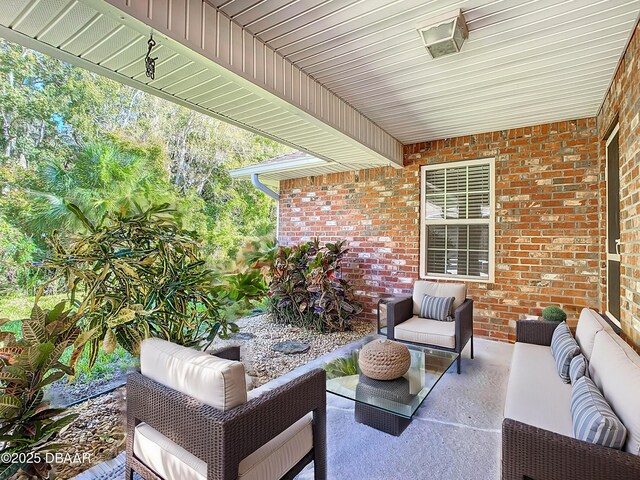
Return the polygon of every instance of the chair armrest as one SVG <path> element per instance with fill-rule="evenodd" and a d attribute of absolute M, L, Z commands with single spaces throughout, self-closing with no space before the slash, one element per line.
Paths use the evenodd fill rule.
<path fill-rule="evenodd" d="M 228 346 L 226 347 L 222 347 L 218 349 L 208 351 L 206 352 L 210 354 L 223 359 L 231 360 L 236 361 L 240 361 L 240 346 Z"/>
<path fill-rule="evenodd" d="M 238 475 L 238 466 L 241 460 L 275 437 L 309 412 L 314 412 L 314 450 L 326 444 L 326 383 L 324 370 L 316 369 L 237 407 L 224 412 L 156 382 L 137 372 L 130 374 L 127 379 L 127 451 L 132 455 L 134 430 L 138 423 L 145 422 L 172 441 L 207 463 L 208 478 L 218 480 L 235 480 Z"/>
<path fill-rule="evenodd" d="M 473 334 L 473 300 L 468 298 L 454 311 L 454 320 L 456 323 L 456 339 L 457 347 L 464 347 Z"/>
<path fill-rule="evenodd" d="M 399 297 L 389 301 L 386 303 L 387 311 L 387 337 L 391 340 L 395 339 L 394 332 L 394 327 L 407 320 L 413 316 L 413 297 Z"/>
<path fill-rule="evenodd" d="M 502 425 L 502 480 L 521 480 L 526 477 L 538 480 L 618 480 L 640 478 L 640 457 L 629 453 L 589 443 L 506 418 Z"/>
<path fill-rule="evenodd" d="M 553 322 L 540 320 L 520 320 L 516 322 L 516 341 L 519 342 L 546 346 L 550 346 L 553 334 L 554 331 L 558 324 L 557 322 Z"/>

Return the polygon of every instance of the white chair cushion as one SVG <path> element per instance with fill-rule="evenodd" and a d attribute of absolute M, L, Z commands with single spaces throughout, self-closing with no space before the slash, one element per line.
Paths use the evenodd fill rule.
<path fill-rule="evenodd" d="M 640 456 L 640 408 L 638 408 L 640 396 L 640 356 L 627 344 L 622 341 L 618 341 L 615 333 L 611 335 L 606 331 L 601 331 L 596 334 L 589 367 L 589 372 L 592 379 L 614 411 L 627 429 L 628 434 L 624 450 Z"/>
<path fill-rule="evenodd" d="M 312 421 L 314 416 L 310 413 L 299 420 L 280 434 L 242 460 L 239 465 L 239 480 L 276 480 L 280 478 L 294 466 L 312 449 L 313 443 Z M 166 480 L 207 480 L 207 464 L 144 423 L 140 423 L 135 429 L 133 449 L 135 456 L 162 478 Z"/>
<path fill-rule="evenodd" d="M 413 314 L 417 316 L 420 314 L 420 310 L 423 298 L 425 294 L 437 297 L 454 297 L 455 299 L 452 306 L 452 311 L 455 311 L 466 299 L 466 284 L 450 283 L 440 283 L 425 281 L 416 281 L 413 290 Z"/>
<path fill-rule="evenodd" d="M 588 308 L 584 308 L 580 315 L 575 335 L 575 338 L 581 349 L 581 351 L 587 360 L 590 360 L 596 335 L 600 330 L 605 330 L 613 334 L 613 330 L 611 327 L 598 313 L 593 310 Z"/>
<path fill-rule="evenodd" d="M 141 344 L 140 355 L 141 374 L 163 385 L 183 393 L 198 400 L 203 403 L 224 411 L 237 406 L 247 401 L 245 373 L 243 363 L 219 358 L 207 353 L 198 351 L 156 338 L 145 339 Z"/>
<path fill-rule="evenodd" d="M 405 341 L 429 345 L 434 345 L 449 348 L 455 348 L 455 322 L 445 322 L 436 320 L 426 319 L 415 316 L 394 327 L 394 335 L 395 339 Z"/>
<path fill-rule="evenodd" d="M 514 346 L 504 411 L 504 416 L 524 423 L 567 436 L 573 437 L 573 428 L 570 407 L 572 388 L 570 384 L 565 384 L 558 375 L 555 361 L 549 347 L 518 342 Z"/>

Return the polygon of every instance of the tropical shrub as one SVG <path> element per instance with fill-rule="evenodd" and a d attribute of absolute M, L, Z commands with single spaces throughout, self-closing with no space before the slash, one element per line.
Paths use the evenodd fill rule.
<path fill-rule="evenodd" d="M 358 361 L 358 352 L 353 352 L 351 356 L 346 358 L 337 358 L 327 363 L 324 367 L 328 379 L 330 379 L 348 376 L 357 375 L 359 370 Z"/>
<path fill-rule="evenodd" d="M 200 348 L 217 336 L 227 337 L 229 329 L 236 332 L 237 326 L 226 321 L 220 313 L 217 288 L 211 271 L 200 256 L 200 243 L 192 232 L 184 231 L 175 220 L 175 210 L 165 204 L 144 210 L 132 215 L 108 215 L 102 225 L 92 223 L 76 205 L 69 205 L 85 226 L 88 233 L 78 234 L 65 239 L 54 233 L 49 240 L 54 255 L 39 266 L 56 269 L 56 278 L 61 277 L 68 287 L 72 303 L 78 300 L 78 315 L 82 316 L 81 325 L 85 331 L 96 331 L 87 347 L 91 366 L 95 362 L 100 346 L 107 353 L 113 351 L 118 344 L 136 356 L 140 340 L 150 336 L 160 337 L 181 345 Z"/>
<path fill-rule="evenodd" d="M 50 467 L 45 460 L 44 452 L 60 448 L 60 444 L 52 443 L 58 433 L 75 419 L 77 415 L 65 414 L 65 409 L 51 408 L 44 399 L 43 388 L 67 375 L 74 376 L 73 366 L 79 357 L 93 332 L 82 332 L 77 325 L 78 317 L 65 310 L 65 301 L 46 313 L 36 305 L 33 309 L 30 318 L 22 321 L 22 336 L 19 340 L 13 332 L 0 331 L 0 459 L 0 478 L 8 478 L 21 468 L 31 475 L 41 478 L 47 478 Z M 69 364 L 62 363 L 61 357 L 68 347 L 74 348 Z M 30 459 L 24 453 L 30 453 L 32 462 L 26 462 Z M 0 319 L 0 326 L 9 321 Z"/>
<path fill-rule="evenodd" d="M 566 313 L 558 306 L 548 306 L 544 308 L 542 314 L 543 320 L 561 322 L 566 321 L 567 317 Z"/>
<path fill-rule="evenodd" d="M 349 329 L 349 322 L 362 311 L 362 307 L 354 300 L 349 283 L 340 277 L 341 264 L 344 256 L 348 251 L 344 241 L 328 243 L 321 248 L 318 239 L 298 246 L 279 247 L 269 271 L 270 283 L 269 291 L 271 312 L 275 321 L 317 330 L 322 332 L 343 331 Z"/>

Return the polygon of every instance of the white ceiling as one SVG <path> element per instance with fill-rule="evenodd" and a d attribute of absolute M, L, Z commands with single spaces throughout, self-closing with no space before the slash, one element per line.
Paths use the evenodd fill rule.
<path fill-rule="evenodd" d="M 208 0 L 231 18 L 405 144 L 596 115 L 624 47 L 640 11 L 640 0 L 467 0 Z M 426 52 L 416 31 L 416 26 L 428 23 L 429 19 L 459 8 L 466 18 L 470 33 L 461 53 L 434 60 Z"/>

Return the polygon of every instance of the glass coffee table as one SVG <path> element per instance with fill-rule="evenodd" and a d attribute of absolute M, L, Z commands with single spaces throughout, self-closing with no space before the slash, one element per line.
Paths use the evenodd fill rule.
<path fill-rule="evenodd" d="M 388 381 L 370 379 L 360 372 L 358 365 L 358 355 L 362 346 L 376 339 L 385 337 L 374 335 L 365 337 L 353 345 L 350 351 L 340 357 L 325 364 L 327 375 L 326 391 L 355 401 L 355 420 L 359 422 L 395 436 L 400 435 L 409 424 L 414 414 L 434 387 L 457 358 L 457 353 L 440 350 L 407 345 L 411 356 L 411 365 L 407 373 L 399 379 Z"/>

